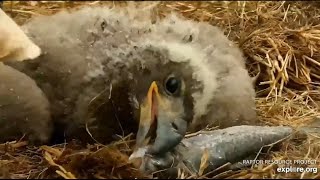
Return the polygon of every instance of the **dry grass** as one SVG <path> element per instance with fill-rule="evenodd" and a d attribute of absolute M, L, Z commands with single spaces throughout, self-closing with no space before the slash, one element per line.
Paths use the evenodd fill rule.
<path fill-rule="evenodd" d="M 233 2 L 229 1 L 209 2 L 180 2 L 161 2 L 156 5 L 157 12 L 162 16 L 171 11 L 177 11 L 188 18 L 200 21 L 205 21 L 223 28 L 230 39 L 238 43 L 247 58 L 248 69 L 252 75 L 260 73 L 256 87 L 257 91 L 257 106 L 260 118 L 267 124 L 276 125 L 288 125 L 296 127 L 306 124 L 319 114 L 318 110 L 320 74 L 320 2 L 253 2 L 249 1 Z M 131 151 L 129 140 L 126 139 L 109 147 L 101 147 L 97 145 L 82 149 L 74 145 L 40 148 L 18 147 L 25 144 L 7 145 L 1 145 L 0 176 L 16 178 L 38 177 L 43 178 L 47 177 L 82 178 L 92 177 L 97 178 L 118 178 L 143 177 L 132 165 L 127 163 L 127 156 Z M 27 1 L 16 2 L 5 2 L 5 9 L 20 25 L 32 16 L 40 14 L 52 14 L 64 8 L 75 8 L 85 4 L 93 6 L 102 5 L 125 5 L 125 2 L 100 2 L 96 1 L 86 2 L 51 2 L 41 1 L 37 2 Z M 320 170 L 320 153 L 319 137 L 311 136 L 301 142 L 297 136 L 283 143 L 280 151 L 268 153 L 264 158 L 274 159 L 289 159 L 294 160 L 309 159 L 317 161 L 316 167 Z M 275 172 L 277 165 L 261 165 L 235 172 L 226 172 L 213 177 L 234 178 L 320 178 L 320 174 L 308 173 L 279 173 Z M 183 178 L 191 177 L 190 175 L 182 173 L 178 177 Z M 291 165 L 300 167 L 302 165 Z"/>

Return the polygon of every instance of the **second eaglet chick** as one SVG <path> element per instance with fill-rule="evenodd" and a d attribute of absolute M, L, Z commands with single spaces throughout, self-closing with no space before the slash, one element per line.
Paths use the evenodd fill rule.
<path fill-rule="evenodd" d="M 223 128 L 236 125 L 257 123 L 254 100 L 255 94 L 251 80 L 246 69 L 242 53 L 218 28 L 205 23 L 194 22 L 172 15 L 153 23 L 146 12 L 135 10 L 128 14 L 121 10 L 97 7 L 93 8 L 84 8 L 71 13 L 61 12 L 52 16 L 35 18 L 23 27 L 28 34 L 43 50 L 44 54 L 34 61 L 11 64 L 16 68 L 32 77 L 46 94 L 51 104 L 51 110 L 54 118 L 59 127 L 66 127 L 67 136 L 78 138 L 89 131 L 95 140 L 111 141 L 114 134 L 124 135 L 137 131 L 137 147 L 143 146 L 150 138 L 154 141 L 147 151 L 151 153 L 159 153 L 168 151 L 177 145 L 188 131 L 193 132 L 209 125 Z M 84 133 L 78 133 L 81 128 Z"/>
<path fill-rule="evenodd" d="M 0 79 L 1 77 L 0 86 L 0 141 L 2 142 L 18 140 L 25 136 L 32 144 L 39 143 L 37 144 L 45 143 L 49 140 L 52 130 L 52 126 L 50 116 L 49 102 L 42 91 L 31 78 L 15 69 L 0 62 Z"/>

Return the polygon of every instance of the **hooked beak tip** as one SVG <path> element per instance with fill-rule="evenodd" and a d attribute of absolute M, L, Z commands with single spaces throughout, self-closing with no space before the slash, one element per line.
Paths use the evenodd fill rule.
<path fill-rule="evenodd" d="M 170 151 L 173 149 L 181 142 L 185 135 L 187 130 L 187 123 L 185 120 L 181 119 L 177 119 L 173 124 L 172 121 L 164 120 L 158 120 L 157 135 L 153 145 L 149 148 L 147 152 L 151 154 L 162 154 Z"/>

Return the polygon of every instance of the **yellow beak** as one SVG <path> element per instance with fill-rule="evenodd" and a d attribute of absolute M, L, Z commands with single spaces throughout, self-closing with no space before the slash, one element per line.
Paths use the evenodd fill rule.
<path fill-rule="evenodd" d="M 174 111 L 176 103 L 175 101 L 166 97 L 161 95 L 158 88 L 156 82 L 152 82 L 150 86 L 148 91 L 147 96 L 141 105 L 140 110 L 140 118 L 139 127 L 136 139 L 136 148 L 138 149 L 149 145 L 150 138 L 154 139 L 153 144 L 147 149 L 147 153 L 154 154 L 164 153 L 169 151 L 181 142 L 186 132 L 187 128 L 187 121 L 184 120 L 184 115 L 183 111 Z"/>
<path fill-rule="evenodd" d="M 149 130 L 155 131 L 156 120 L 157 112 L 158 108 L 161 103 L 161 97 L 159 93 L 157 84 L 153 81 L 150 86 L 148 91 L 146 100 L 142 103 L 140 110 L 140 116 L 139 129 L 137 135 L 137 147 L 141 147 L 148 144 L 146 143 L 149 143 L 151 137 L 147 136 L 152 134 L 149 133 L 153 133 Z"/>

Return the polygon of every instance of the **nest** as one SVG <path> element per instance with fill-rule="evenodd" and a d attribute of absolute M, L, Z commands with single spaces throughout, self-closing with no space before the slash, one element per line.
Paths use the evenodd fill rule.
<path fill-rule="evenodd" d="M 221 27 L 229 38 L 238 44 L 243 51 L 247 61 L 247 66 L 251 75 L 258 77 L 256 85 L 257 97 L 257 109 L 260 119 L 268 125 L 286 125 L 297 127 L 307 124 L 319 115 L 318 109 L 320 74 L 320 7 L 320 2 L 283 2 L 271 1 L 267 2 L 241 1 L 181 2 L 168 2 L 155 3 L 135 2 L 130 2 L 140 6 L 154 6 L 156 14 L 162 17 L 172 11 L 178 12 L 187 18 L 206 22 Z M 22 141 L 12 142 L 0 145 L 0 176 L 8 178 L 107 178 L 148 178 L 136 169 L 134 165 L 128 162 L 128 156 L 132 151 L 133 137 L 122 137 L 121 141 L 105 146 L 97 144 L 84 148 L 72 143 L 54 146 L 31 147 Z M 106 2 L 92 1 L 88 2 L 60 1 L 13 1 L 4 3 L 4 9 L 18 24 L 22 24 L 31 17 L 42 14 L 47 15 L 55 13 L 63 9 L 74 9 L 83 5 L 90 6 L 126 6 L 129 2 Z M 320 168 L 320 154 L 319 137 L 310 135 L 302 140 L 298 135 L 282 143 L 279 151 L 269 152 L 263 157 L 272 160 L 312 160 L 317 162 L 310 166 Z M 319 173 L 280 173 L 275 170 L 283 165 L 275 164 L 262 164 L 234 172 L 227 171 L 217 174 L 212 178 L 320 178 Z M 188 174 L 181 172 L 178 178 L 189 178 Z M 291 166 L 302 167 L 308 166 L 296 164 Z M 200 178 L 210 177 L 208 175 L 204 175 Z"/>

